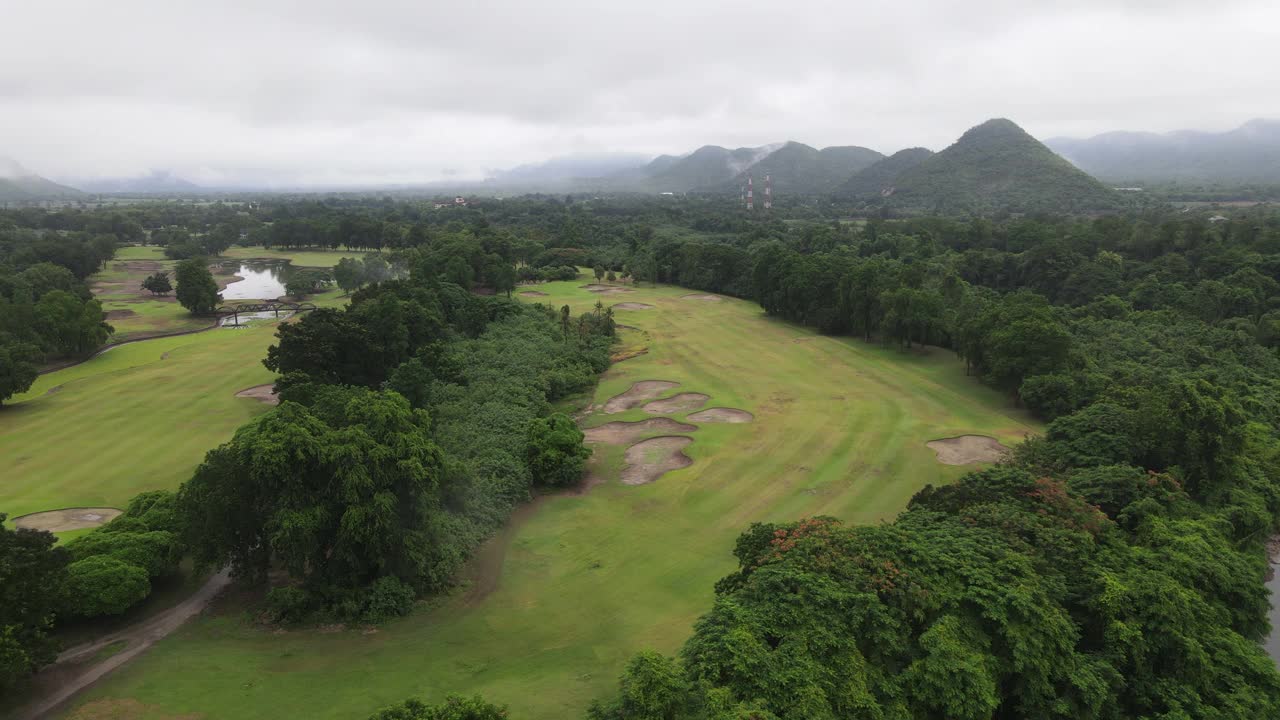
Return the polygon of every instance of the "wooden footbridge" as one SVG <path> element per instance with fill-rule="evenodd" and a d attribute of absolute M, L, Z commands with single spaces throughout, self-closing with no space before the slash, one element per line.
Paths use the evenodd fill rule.
<path fill-rule="evenodd" d="M 311 311 L 318 308 L 313 304 L 308 302 L 295 303 L 276 301 L 268 301 L 259 303 L 221 306 L 214 309 L 214 314 L 220 316 L 233 316 L 233 325 L 239 325 L 239 315 L 243 313 L 256 313 L 273 312 L 278 319 L 282 312 L 286 315 Z"/>

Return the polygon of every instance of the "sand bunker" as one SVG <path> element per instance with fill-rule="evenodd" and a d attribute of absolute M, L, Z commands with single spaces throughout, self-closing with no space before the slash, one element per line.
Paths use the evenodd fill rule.
<path fill-rule="evenodd" d="M 70 508 L 34 513 L 15 518 L 13 522 L 16 527 L 54 532 L 61 532 L 98 527 L 108 522 L 121 514 L 121 509 L 98 507 L 96 508 Z"/>
<path fill-rule="evenodd" d="M 543 292 L 537 291 L 522 291 L 517 294 L 522 296 L 535 297 L 544 297 L 548 294 Z"/>
<path fill-rule="evenodd" d="M 608 285 L 596 284 L 587 284 L 580 287 L 593 293 L 604 294 L 612 294 L 632 292 L 632 289 L 628 288 Z"/>
<path fill-rule="evenodd" d="M 1010 449 L 993 438 L 979 435 L 964 435 L 956 437 L 940 439 L 927 442 L 926 445 L 935 451 L 938 461 L 944 464 L 959 465 L 978 463 L 993 463 L 1002 459 Z"/>
<path fill-rule="evenodd" d="M 606 402 L 602 411 L 607 414 L 619 413 L 638 406 L 649 400 L 654 399 L 667 390 L 678 387 L 679 383 L 667 381 L 653 380 L 646 380 L 635 383 L 627 391 L 612 398 Z"/>
<path fill-rule="evenodd" d="M 236 393 L 237 397 L 253 398 L 265 403 L 272 405 L 279 405 L 279 400 L 274 390 L 273 384 L 262 385 L 251 387 Z"/>
<path fill-rule="evenodd" d="M 752 422 L 754 418 L 753 414 L 747 411 L 731 408 L 717 407 L 708 409 L 689 415 L 688 419 L 698 422 L 725 423 L 747 423 Z"/>
<path fill-rule="evenodd" d="M 107 320 L 120 319 L 134 316 L 138 313 L 130 309 L 115 309 L 107 312 L 105 316 Z"/>
<path fill-rule="evenodd" d="M 643 409 L 647 412 L 654 414 L 660 414 L 686 412 L 702 407 L 709 399 L 708 395 L 697 393 L 681 393 L 665 399 L 652 401 L 644 405 Z"/>
<path fill-rule="evenodd" d="M 692 438 L 677 436 L 664 436 L 645 440 L 629 447 L 625 453 L 625 465 L 621 475 L 622 483 L 629 485 L 639 485 L 652 482 L 668 472 L 686 467 L 692 464 L 693 460 L 683 453 L 682 449 L 693 442 Z"/>
<path fill-rule="evenodd" d="M 719 302 L 723 299 L 719 296 L 708 294 L 688 294 L 681 296 L 681 299 L 711 302 Z"/>
<path fill-rule="evenodd" d="M 685 433 L 697 430 L 697 426 L 678 422 L 669 418 L 661 417 L 635 422 L 623 422 L 617 421 L 584 430 L 585 442 L 615 445 L 628 444 L 643 436 L 658 433 Z"/>
<path fill-rule="evenodd" d="M 618 303 L 612 306 L 615 309 L 639 311 L 653 309 L 653 305 L 642 303 L 625 302 L 621 303 Z"/>

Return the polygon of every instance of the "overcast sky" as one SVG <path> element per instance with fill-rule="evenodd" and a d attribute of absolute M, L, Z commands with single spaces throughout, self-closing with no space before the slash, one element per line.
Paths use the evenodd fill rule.
<path fill-rule="evenodd" d="M 343 183 L 411 182 L 465 176 L 567 153 L 611 151 L 682 153 L 704 144 L 758 145 L 792 138 L 812 145 L 857 144 L 888 152 L 917 144 L 939 149 L 987 117 L 1008 116 L 1040 138 L 1115 130 L 1229 129 L 1252 117 L 1280 117 L 1280 1 L 1078 0 L 859 1 L 753 0 L 437 1 L 429 0 L 111 0 L 14 0 L 0 15 L 0 152 L 47 176 L 127 176 L 167 167 L 198 182 Z"/>

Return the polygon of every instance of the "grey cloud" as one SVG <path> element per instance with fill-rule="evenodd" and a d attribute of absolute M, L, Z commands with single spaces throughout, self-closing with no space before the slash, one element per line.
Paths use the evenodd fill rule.
<path fill-rule="evenodd" d="M 1280 63 L 1280 10 L 1271 1 L 1237 0 L 1214 3 L 1144 0 L 1031 3 L 1008 0 L 869 2 L 670 0 L 588 3 L 559 0 L 451 3 L 368 0 L 363 2 L 239 0 L 208 4 L 172 0 L 48 1 L 10 9 L 0 30 L 0 151 L 47 175 L 129 174 L 160 166 L 211 180 L 410 182 L 535 161 L 557 153 L 593 151 L 683 152 L 705 143 L 752 146 L 792 139 L 815 145 L 862 144 L 887 152 L 913 145 L 944 146 L 969 126 L 993 116 L 1010 116 L 1041 137 L 1122 129 L 1225 128 L 1255 116 L 1280 116 L 1271 74 Z"/>

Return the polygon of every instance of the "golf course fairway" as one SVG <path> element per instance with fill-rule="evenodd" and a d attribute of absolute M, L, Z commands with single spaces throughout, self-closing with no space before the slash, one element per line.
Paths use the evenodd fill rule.
<path fill-rule="evenodd" d="M 966 435 L 989 436 L 1009 446 L 1039 428 L 1002 395 L 965 376 L 962 365 L 949 351 L 902 351 L 849 339 L 831 338 L 766 317 L 755 303 L 665 286 L 591 292 L 581 280 L 519 288 L 524 300 L 586 311 L 596 302 L 629 305 L 615 311 L 626 356 L 601 379 L 583 427 L 663 417 L 696 430 L 648 432 L 693 438 L 679 450 L 693 462 L 642 485 L 622 484 L 626 445 L 598 445 L 590 467 L 595 485 L 584 492 L 544 497 L 520 509 L 502 532 L 481 549 L 456 594 L 431 601 L 408 617 L 373 628 L 271 629 L 252 623 L 242 596 L 234 593 L 75 700 L 69 717 L 236 718 L 362 718 L 381 707 L 414 696 L 436 701 L 449 692 L 510 704 L 512 718 L 547 720 L 581 717 L 589 702 L 611 691 L 626 660 L 641 648 L 674 653 L 711 602 L 714 583 L 733 568 L 732 543 L 750 523 L 830 514 L 848 523 L 874 523 L 894 517 L 923 485 L 949 482 L 979 465 L 942 465 L 927 441 Z M 114 351 L 112 370 L 69 380 L 52 396 L 45 377 L 25 396 L 33 399 L 0 411 L 0 462 L 20 469 L 0 486 L 0 505 L 12 514 L 75 505 L 118 505 L 140 489 L 177 486 L 203 454 L 265 406 L 233 395 L 236 390 L 271 380 L 259 362 L 271 340 L 270 327 L 143 342 Z M 606 414 L 606 402 L 648 379 L 669 382 L 656 398 L 690 394 L 651 411 L 641 404 Z M 745 422 L 701 422 L 688 416 L 714 408 L 746 411 Z M 80 460 L 61 447 L 99 453 Z"/>

